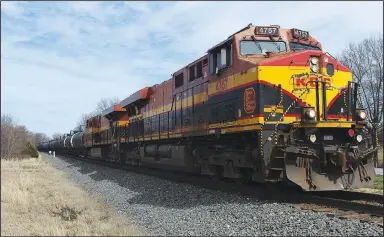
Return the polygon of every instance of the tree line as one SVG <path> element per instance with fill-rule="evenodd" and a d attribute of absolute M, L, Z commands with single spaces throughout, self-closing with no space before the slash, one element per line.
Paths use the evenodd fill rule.
<path fill-rule="evenodd" d="M 36 147 L 38 143 L 49 140 L 48 136 L 42 133 L 35 133 L 31 132 L 23 125 L 18 124 L 14 117 L 8 114 L 6 114 L 1 116 L 1 158 L 4 159 L 16 158 L 33 157 L 38 158 L 38 153 Z"/>
<path fill-rule="evenodd" d="M 1 115 L 1 158 L 4 159 L 16 158 L 33 157 L 38 157 L 38 153 L 36 148 L 38 144 L 42 142 L 46 142 L 52 139 L 56 139 L 65 135 L 67 133 L 54 133 L 51 138 L 43 133 L 35 133 L 28 130 L 26 126 L 20 125 L 12 115 L 8 114 Z M 113 105 L 119 103 L 119 98 L 102 98 L 97 104 L 96 108 L 92 111 L 88 113 L 82 114 L 74 129 L 73 130 L 79 131 L 83 129 L 86 122 L 88 118 L 95 116 L 99 114 L 104 110 Z"/>
<path fill-rule="evenodd" d="M 361 101 L 363 108 L 366 109 L 368 117 L 367 116 L 368 124 L 367 129 L 369 130 L 374 147 L 378 146 L 382 148 L 383 144 L 383 88 L 384 81 L 383 60 L 383 47 L 384 47 L 382 34 L 376 34 L 378 35 L 373 35 L 357 43 L 351 43 L 336 57 L 344 65 L 351 69 L 353 77 L 353 81 L 359 83 L 361 88 L 359 98 L 357 98 Z M 375 165 L 378 161 L 378 154 L 376 151 L 375 158 Z"/>

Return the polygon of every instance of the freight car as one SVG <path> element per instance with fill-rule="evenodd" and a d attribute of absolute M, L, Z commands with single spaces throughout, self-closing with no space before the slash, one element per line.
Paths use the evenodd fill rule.
<path fill-rule="evenodd" d="M 145 166 L 196 173 L 216 178 L 227 178 L 242 182 L 284 182 L 297 185 L 306 191 L 341 190 L 349 188 L 372 187 L 374 178 L 373 157 L 374 147 L 364 132 L 367 115 L 361 104 L 358 84 L 352 81 L 352 72 L 328 53 L 323 52 L 321 44 L 307 31 L 296 29 L 284 29 L 277 25 L 265 26 L 254 26 L 250 24 L 210 49 L 205 55 L 173 73 L 171 78 L 160 84 L 141 89 L 99 115 L 88 120 L 84 132 L 72 134 L 70 146 L 60 146 L 61 139 L 52 143 L 55 152 L 76 152 L 88 157 L 137 166 Z"/>

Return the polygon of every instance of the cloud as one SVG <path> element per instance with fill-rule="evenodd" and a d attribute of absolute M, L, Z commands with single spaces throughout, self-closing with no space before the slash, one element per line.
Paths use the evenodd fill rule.
<path fill-rule="evenodd" d="M 2 113 L 9 113 L 17 117 L 20 122 L 35 132 L 44 132 L 50 135 L 56 132 L 67 132 L 73 128 L 82 113 L 93 111 L 99 99 L 106 97 L 118 97 L 122 100 L 142 87 L 159 83 L 170 78 L 171 74 L 202 55 L 211 47 L 250 23 L 257 25 L 278 24 L 282 27 L 308 30 L 322 43 L 325 50 L 336 55 L 351 41 L 357 41 L 375 32 L 382 33 L 383 23 L 383 2 L 201 2 L 127 2 L 1 2 L 1 80 L 1 99 Z"/>

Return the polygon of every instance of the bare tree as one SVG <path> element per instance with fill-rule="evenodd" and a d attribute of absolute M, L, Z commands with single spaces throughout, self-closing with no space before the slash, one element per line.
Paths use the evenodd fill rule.
<path fill-rule="evenodd" d="M 62 133 L 54 133 L 52 136 L 53 139 L 59 139 L 59 138 L 64 136 L 66 134 Z"/>
<path fill-rule="evenodd" d="M 97 115 L 97 113 L 95 112 L 91 112 L 87 114 L 82 114 L 74 129 L 76 131 L 83 131 L 84 128 L 86 124 L 86 121 L 90 118 Z"/>
<path fill-rule="evenodd" d="M 45 142 L 49 141 L 49 137 L 46 134 L 42 133 L 32 133 L 31 136 L 31 140 L 32 144 L 34 144 L 36 146 L 41 143 L 44 142 Z"/>
<path fill-rule="evenodd" d="M 90 118 L 96 116 L 109 107 L 119 103 L 120 101 L 118 97 L 113 97 L 115 98 L 103 98 L 98 102 L 96 107 L 95 110 L 89 113 L 82 114 L 74 129 L 74 130 L 78 131 L 82 131 L 86 124 L 86 121 Z"/>
<path fill-rule="evenodd" d="M 111 106 L 119 103 L 119 99 L 116 97 L 112 98 L 102 98 L 98 103 L 96 107 L 96 110 L 95 110 L 98 114 L 100 113 Z"/>
<path fill-rule="evenodd" d="M 22 125 L 18 125 L 15 120 L 12 116 L 7 114 L 8 115 L 2 115 L 1 120 L 1 158 L 19 157 L 21 156 L 30 137 L 30 132 L 26 128 L 26 127 Z"/>
<path fill-rule="evenodd" d="M 11 115 L 7 114 L 1 116 L 1 157 L 8 157 L 13 152 L 13 148 L 15 141 L 15 137 L 13 129 L 15 125 L 15 123 L 14 119 Z"/>
<path fill-rule="evenodd" d="M 341 62 L 352 70 L 353 80 L 361 85 L 361 101 L 363 106 L 367 109 L 368 115 L 368 121 L 371 127 L 371 132 L 373 135 L 372 140 L 374 147 L 378 146 L 378 140 L 380 140 L 379 136 L 384 136 L 378 133 L 379 128 L 382 127 L 383 121 L 383 64 L 383 37 L 380 35 L 369 37 L 358 43 L 350 43 L 347 48 L 343 51 L 339 57 Z M 377 152 L 376 157 L 377 159 Z"/>

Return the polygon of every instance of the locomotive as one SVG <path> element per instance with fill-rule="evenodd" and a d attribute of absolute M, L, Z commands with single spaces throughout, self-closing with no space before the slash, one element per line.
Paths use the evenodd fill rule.
<path fill-rule="evenodd" d="M 362 106 L 358 84 L 352 81 L 352 72 L 327 52 L 323 52 L 321 43 L 306 31 L 298 29 L 285 29 L 277 25 L 257 26 L 250 24 L 207 51 L 205 55 L 173 73 L 170 79 L 154 86 L 142 88 L 119 103 L 110 107 L 97 116 L 88 119 L 84 131 L 74 132 L 60 139 L 39 145 L 39 150 L 73 154 L 125 165 L 153 167 L 169 171 L 180 171 L 204 175 L 214 178 L 232 179 L 238 182 L 281 182 L 298 186 L 307 191 L 340 190 L 373 186 L 375 173 L 373 163 L 373 145 L 366 132 L 366 112 Z"/>

